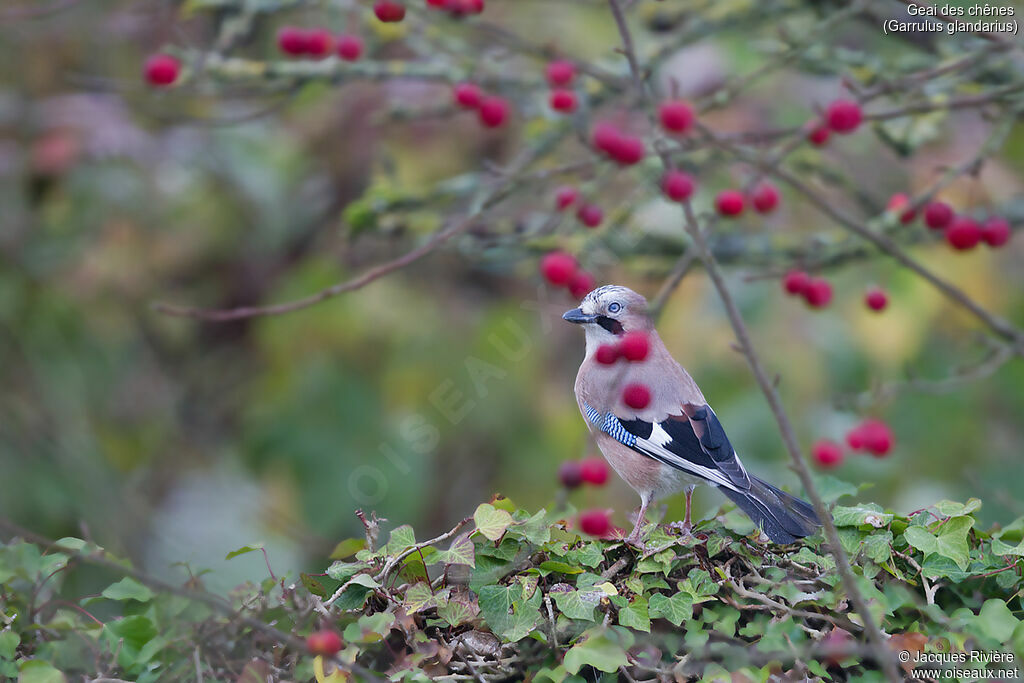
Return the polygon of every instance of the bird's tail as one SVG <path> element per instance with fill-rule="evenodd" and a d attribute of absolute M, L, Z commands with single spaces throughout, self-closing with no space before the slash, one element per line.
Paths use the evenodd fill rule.
<path fill-rule="evenodd" d="M 723 486 L 719 489 L 724 493 L 760 527 L 774 543 L 787 544 L 811 534 L 821 525 L 812 505 L 781 490 L 762 480 L 750 475 L 751 487 L 746 490 L 734 490 Z"/>

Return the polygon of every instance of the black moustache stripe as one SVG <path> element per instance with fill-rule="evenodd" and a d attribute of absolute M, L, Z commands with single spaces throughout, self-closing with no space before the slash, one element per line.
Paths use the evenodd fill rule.
<path fill-rule="evenodd" d="M 598 324 L 605 329 L 615 335 L 621 335 L 623 331 L 623 327 L 620 322 L 607 316 L 599 315 L 596 319 L 597 324 Z"/>

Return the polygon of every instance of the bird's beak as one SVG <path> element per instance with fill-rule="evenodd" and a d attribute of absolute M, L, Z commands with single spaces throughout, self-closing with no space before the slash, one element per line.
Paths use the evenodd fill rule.
<path fill-rule="evenodd" d="M 563 319 L 569 322 L 578 324 L 591 323 L 595 322 L 598 316 L 584 314 L 580 308 L 575 308 L 563 314 Z"/>

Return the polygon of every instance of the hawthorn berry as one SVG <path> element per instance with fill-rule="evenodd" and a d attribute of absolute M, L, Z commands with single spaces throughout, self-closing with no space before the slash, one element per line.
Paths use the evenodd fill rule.
<path fill-rule="evenodd" d="M 354 35 L 339 35 L 336 42 L 338 56 L 345 61 L 357 61 L 361 56 L 363 52 L 364 46 L 362 39 Z"/>
<path fill-rule="evenodd" d="M 583 483 L 582 470 L 580 462 L 573 460 L 562 462 L 558 470 L 558 477 L 561 484 L 568 489 L 573 489 L 578 487 Z"/>
<path fill-rule="evenodd" d="M 314 655 L 332 657 L 340 651 L 343 644 L 339 635 L 334 630 L 323 629 L 311 633 L 307 638 L 306 644 L 309 652 Z"/>
<path fill-rule="evenodd" d="M 555 197 L 557 210 L 563 211 L 579 200 L 579 192 L 574 186 L 562 186 L 556 190 Z"/>
<path fill-rule="evenodd" d="M 977 222 L 968 217 L 958 217 L 946 228 L 945 235 L 946 241 L 955 249 L 960 251 L 973 249 L 980 242 L 982 235 L 981 229 Z"/>
<path fill-rule="evenodd" d="M 307 32 L 305 38 L 305 53 L 309 56 L 316 59 L 325 59 L 334 49 L 334 39 L 330 32 L 322 28 L 315 28 Z"/>
<path fill-rule="evenodd" d="M 595 457 L 582 460 L 581 467 L 581 476 L 583 481 L 592 485 L 601 486 L 607 483 L 609 475 L 607 464 L 603 458 Z"/>
<path fill-rule="evenodd" d="M 867 291 L 865 295 L 865 303 L 868 308 L 874 311 L 881 311 L 885 309 L 888 303 L 888 298 L 885 292 L 878 288 L 874 288 Z"/>
<path fill-rule="evenodd" d="M 685 133 L 691 129 L 696 117 L 693 108 L 688 102 L 677 100 L 662 103 L 659 108 L 659 118 L 663 129 L 670 133 L 674 133 L 678 134 Z"/>
<path fill-rule="evenodd" d="M 738 190 L 724 190 L 717 195 L 715 202 L 716 208 L 719 213 L 724 216 L 732 217 L 740 215 L 744 211 L 745 200 L 742 192 Z"/>
<path fill-rule="evenodd" d="M 624 334 L 619 343 L 619 353 L 627 360 L 631 362 L 637 362 L 645 360 L 648 355 L 650 346 L 648 335 L 646 333 L 638 331 L 635 331 Z"/>
<path fill-rule="evenodd" d="M 570 280 L 577 269 L 576 259 L 571 255 L 562 251 L 554 251 L 546 254 L 542 259 L 540 265 L 541 272 L 545 279 L 552 285 L 561 286 L 567 285 Z"/>
<path fill-rule="evenodd" d="M 810 276 L 805 271 L 793 269 L 787 272 L 783 278 L 783 286 L 786 293 L 790 295 L 796 295 L 803 294 L 811 280 Z"/>
<path fill-rule="evenodd" d="M 507 119 L 509 108 L 508 103 L 502 98 L 494 96 L 489 96 L 484 98 L 480 102 L 478 112 L 479 118 L 482 124 L 490 128 L 494 128 L 502 126 Z"/>
<path fill-rule="evenodd" d="M 780 198 L 780 194 L 777 188 L 770 183 L 762 182 L 756 186 L 751 196 L 751 202 L 755 210 L 760 213 L 768 213 L 774 210 L 778 205 Z"/>
<path fill-rule="evenodd" d="M 869 419 L 862 422 L 857 428 L 864 449 L 876 457 L 883 457 L 888 454 L 892 447 L 894 440 L 891 430 L 885 422 L 877 419 Z"/>
<path fill-rule="evenodd" d="M 844 455 L 841 446 L 836 442 L 829 440 L 818 440 L 812 447 L 812 455 L 816 463 L 823 468 L 833 468 L 838 466 L 842 463 Z"/>
<path fill-rule="evenodd" d="M 817 277 L 808 279 L 807 284 L 802 293 L 805 300 L 808 305 L 813 308 L 822 308 L 827 307 L 833 297 L 833 292 L 831 284 L 824 278 Z"/>
<path fill-rule="evenodd" d="M 455 85 L 453 89 L 453 97 L 456 104 L 461 107 L 468 109 L 479 109 L 483 98 L 483 94 L 479 86 L 468 82 L 463 82 Z"/>
<path fill-rule="evenodd" d="M 585 533 L 592 536 L 602 537 L 607 535 L 613 529 L 607 512 L 600 510 L 589 510 L 580 514 L 579 519 L 580 529 Z"/>
<path fill-rule="evenodd" d="M 826 120 L 830 130 L 840 134 L 846 134 L 854 132 L 862 122 L 863 116 L 860 105 L 851 100 L 842 99 L 831 102 L 826 110 Z"/>
<path fill-rule="evenodd" d="M 1000 217 L 990 217 L 983 225 L 981 229 L 981 237 L 990 247 L 1000 247 L 1004 245 L 1009 241 L 1011 234 L 1011 228 L 1009 222 Z"/>
<path fill-rule="evenodd" d="M 857 451 L 863 449 L 865 444 L 864 441 L 864 435 L 859 425 L 849 431 L 846 435 L 845 439 L 848 446 L 853 450 Z"/>
<path fill-rule="evenodd" d="M 470 14 L 481 14 L 484 10 L 484 0 L 446 0 L 445 7 L 453 16 L 460 16 Z"/>
<path fill-rule="evenodd" d="M 934 201 L 927 204 L 924 210 L 924 222 L 930 229 L 937 230 L 946 228 L 952 221 L 954 217 L 954 213 L 951 207 L 945 202 Z"/>
<path fill-rule="evenodd" d="M 630 383 L 624 389 L 622 395 L 622 400 L 627 406 L 636 410 L 641 410 L 645 408 L 650 404 L 651 398 L 651 394 L 650 390 L 646 385 L 638 383 Z"/>
<path fill-rule="evenodd" d="M 569 290 L 572 296 L 576 298 L 581 298 L 593 289 L 596 283 L 594 277 L 586 271 L 578 270 L 570 279 L 568 283 Z"/>
<path fill-rule="evenodd" d="M 549 63 L 546 68 L 546 76 L 549 83 L 552 87 L 561 87 L 569 85 L 574 79 L 576 70 L 575 66 L 572 62 L 564 60 L 557 60 Z"/>
<path fill-rule="evenodd" d="M 391 0 L 378 0 L 373 4 L 373 9 L 376 16 L 381 22 L 390 23 L 400 22 L 404 19 L 406 12 L 406 8 L 402 3 Z"/>
<path fill-rule="evenodd" d="M 662 189 L 665 195 L 670 199 L 677 202 L 682 202 L 688 200 L 693 194 L 695 187 L 695 182 L 692 176 L 680 170 L 669 170 L 664 175 L 662 181 Z"/>
<path fill-rule="evenodd" d="M 645 155 L 645 150 L 643 142 L 640 138 L 626 135 L 622 135 L 614 146 L 611 155 L 614 160 L 620 164 L 625 165 L 632 165 L 637 163 L 643 159 Z"/>
<path fill-rule="evenodd" d="M 428 7 L 436 9 L 446 9 L 448 5 L 449 0 L 425 0 Z"/>
<path fill-rule="evenodd" d="M 569 90 L 553 90 L 549 97 L 549 104 L 553 110 L 565 113 L 570 113 L 576 110 L 577 106 L 577 99 L 575 93 Z"/>
<path fill-rule="evenodd" d="M 910 198 L 904 193 L 896 193 L 890 199 L 886 208 L 888 212 L 899 214 L 900 221 L 904 224 L 909 224 L 916 218 L 917 212 L 910 205 Z"/>
<path fill-rule="evenodd" d="M 592 228 L 599 226 L 603 220 L 603 211 L 596 205 L 589 203 L 584 203 L 579 206 L 576 214 L 578 219 L 586 226 Z"/>
<path fill-rule="evenodd" d="M 602 365 L 612 365 L 616 363 L 620 354 L 618 346 L 613 344 L 602 344 L 597 349 L 595 353 L 595 360 Z"/>
<path fill-rule="evenodd" d="M 807 136 L 808 141 L 812 144 L 819 147 L 825 145 L 830 138 L 831 132 L 826 123 L 819 121 L 811 129 L 808 133 Z"/>
<path fill-rule="evenodd" d="M 279 50 L 286 55 L 295 56 L 300 56 L 305 54 L 307 49 L 307 32 L 300 28 L 291 26 L 287 26 L 280 28 L 277 34 L 277 45 Z"/>
<path fill-rule="evenodd" d="M 180 63 L 178 59 L 170 55 L 162 54 L 151 55 L 145 62 L 144 67 L 144 76 L 146 81 L 151 85 L 160 87 L 172 85 L 178 78 L 180 71 Z"/>

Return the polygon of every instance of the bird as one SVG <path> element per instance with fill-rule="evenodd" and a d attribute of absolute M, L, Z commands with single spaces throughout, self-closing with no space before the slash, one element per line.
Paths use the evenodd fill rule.
<path fill-rule="evenodd" d="M 685 490 L 686 504 L 684 522 L 672 524 L 684 534 L 692 533 L 691 508 L 693 489 L 702 482 L 717 488 L 733 501 L 774 543 L 787 544 L 811 534 L 821 525 L 812 505 L 750 474 L 733 448 L 719 420 L 690 374 L 673 358 L 655 329 L 645 297 L 626 287 L 607 284 L 586 294 L 578 307 L 564 313 L 563 320 L 582 326 L 585 333 L 585 356 L 575 380 L 575 393 L 580 410 L 608 464 L 640 495 L 641 502 L 635 526 L 625 541 L 638 546 L 646 510 L 652 501 Z M 603 345 L 617 348 L 625 335 L 647 335 L 647 353 L 641 362 L 597 360 L 598 351 Z M 624 396 L 624 388 L 638 383 L 648 390 L 649 401 Z"/>

